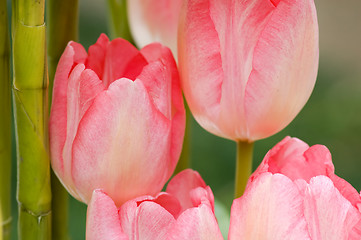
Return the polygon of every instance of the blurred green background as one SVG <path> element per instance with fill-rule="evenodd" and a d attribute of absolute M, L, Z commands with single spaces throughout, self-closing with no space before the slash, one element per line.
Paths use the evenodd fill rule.
<path fill-rule="evenodd" d="M 312 96 L 304 108 L 292 123 L 285 129 L 279 133 L 267 139 L 259 141 L 255 144 L 254 169 L 261 162 L 266 152 L 287 135 L 299 138 L 311 145 L 318 144 L 326 145 L 331 151 L 337 174 L 348 181 L 359 191 L 361 187 L 361 80 L 361 30 L 359 26 L 361 22 L 361 0 L 315 0 L 318 13 L 320 36 L 320 61 L 318 78 Z M 233 198 L 233 182 L 235 167 L 235 143 L 212 135 L 201 128 L 194 120 L 191 125 L 192 132 L 191 147 L 192 168 L 200 172 L 206 183 L 210 185 L 216 197 L 226 208 L 230 208 Z M 102 32 L 108 33 L 106 1 L 92 0 L 80 0 L 80 41 L 86 48 L 93 44 Z M 70 197 L 70 235 L 72 240 L 85 239 L 85 228 L 86 206 Z M 12 177 L 13 189 L 13 239 L 17 239 L 16 232 L 17 205 L 15 200 L 16 172 L 15 149 L 13 155 L 13 173 Z"/>

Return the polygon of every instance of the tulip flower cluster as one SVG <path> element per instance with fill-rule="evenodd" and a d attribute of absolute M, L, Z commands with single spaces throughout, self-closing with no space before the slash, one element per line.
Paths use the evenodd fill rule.
<path fill-rule="evenodd" d="M 196 0 L 172 1 L 130 0 L 128 6 L 130 27 L 137 43 L 143 49 L 139 50 L 125 40 L 119 38 L 111 41 L 104 35 L 86 51 L 79 43 L 69 42 L 59 62 L 55 78 L 49 128 L 52 167 L 62 183 L 73 196 L 88 205 L 86 236 L 87 240 L 126 240 L 137 239 L 182 240 L 223 240 L 215 213 L 213 192 L 197 172 L 190 169 L 180 172 L 170 180 L 164 193 L 160 191 L 172 175 L 181 152 L 185 127 L 185 109 L 183 103 L 182 90 L 192 113 L 200 125 L 213 134 L 239 142 L 251 143 L 279 132 L 291 122 L 307 101 L 315 83 L 318 66 L 318 29 L 316 11 L 313 0 L 238 0 Z M 335 175 L 330 152 L 322 145 L 309 146 L 297 138 L 287 137 L 268 152 L 261 164 L 248 180 L 243 196 L 235 198 L 232 205 L 228 239 L 276 240 L 291 239 L 361 239 L 361 196 L 349 183 Z M 157 43 L 146 44 L 157 39 L 172 49 Z M 178 55 L 179 74 L 173 55 Z"/>
<path fill-rule="evenodd" d="M 228 240 L 249 239 L 261 240 L 266 239 L 280 240 L 285 239 L 305 240 L 310 239 L 361 239 L 361 197 L 349 183 L 335 175 L 330 153 L 325 146 L 317 145 L 310 147 L 299 139 L 287 137 L 269 151 L 261 164 L 251 177 L 244 195 L 240 198 L 234 200 L 231 212 L 231 219 Z M 160 193 L 154 197 L 144 196 L 129 201 L 118 209 L 112 199 L 106 194 L 99 190 L 95 190 L 88 209 L 87 230 L 87 240 L 123 239 L 157 239 L 161 240 L 174 239 L 200 239 L 219 240 L 223 239 L 214 214 L 214 201 L 212 192 L 195 171 L 185 170 L 173 178 L 169 183 L 165 193 Z"/>

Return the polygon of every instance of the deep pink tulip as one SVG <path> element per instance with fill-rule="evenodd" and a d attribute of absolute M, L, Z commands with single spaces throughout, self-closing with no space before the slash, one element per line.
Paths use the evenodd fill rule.
<path fill-rule="evenodd" d="M 229 240 L 247 239 L 258 240 L 270 239 L 275 240 L 291 239 L 300 240 L 310 239 L 315 240 L 361 240 L 361 199 L 358 193 L 349 183 L 335 175 L 330 153 L 325 146 L 317 145 L 310 147 L 299 139 L 287 137 L 268 152 L 262 163 L 249 179 L 247 187 L 243 196 L 235 200 L 232 206 Z"/>
<path fill-rule="evenodd" d="M 208 240 L 221 240 L 222 238 L 214 213 L 214 199 L 212 191 L 204 182 L 198 173 L 192 170 L 188 169 L 183 171 L 173 178 L 168 185 L 166 192 L 159 193 L 156 197 L 146 196 L 141 197 L 128 201 L 118 209 L 112 199 L 104 192 L 100 190 L 95 190 L 88 208 L 87 215 L 86 240 L 107 240 L 111 239 L 118 240 L 135 240 L 139 239 L 144 240 Z"/>
<path fill-rule="evenodd" d="M 313 0 L 241 0 L 237 1 L 221 0 L 185 0 L 185 5 L 181 12 L 178 39 L 178 51 L 181 80 L 186 99 L 195 118 L 202 127 L 214 134 L 228 139 L 252 141 L 270 136 L 281 130 L 291 122 L 307 101 L 313 89 L 317 75 L 319 51 L 318 44 L 318 28 L 315 5 Z"/>
<path fill-rule="evenodd" d="M 136 43 L 140 48 L 150 43 L 157 41 L 169 47 L 176 56 L 177 50 L 177 35 L 179 16 L 181 7 L 183 0 L 127 0 L 129 25 L 134 39 Z"/>
<path fill-rule="evenodd" d="M 93 190 L 99 188 L 104 189 L 114 200 L 118 206 L 128 200 L 142 195 L 158 193 L 172 174 L 178 160 L 182 146 L 185 124 L 185 113 L 176 64 L 169 49 L 158 44 L 151 44 L 139 51 L 124 39 L 116 39 L 110 42 L 105 35 L 101 35 L 96 44 L 90 47 L 88 54 L 80 44 L 73 42 L 69 43 L 59 62 L 55 78 L 53 100 L 50 119 L 50 142 L 52 166 L 59 179 L 74 197 L 86 203 L 90 201 Z"/>

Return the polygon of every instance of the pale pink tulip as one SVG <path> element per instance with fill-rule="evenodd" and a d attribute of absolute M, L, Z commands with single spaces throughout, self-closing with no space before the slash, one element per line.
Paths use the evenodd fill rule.
<path fill-rule="evenodd" d="M 319 52 L 318 43 L 318 28 L 315 5 L 313 0 L 241 0 L 237 1 L 221 0 L 185 0 L 184 8 L 181 10 L 178 40 L 178 61 L 183 89 L 186 99 L 195 118 L 202 127 L 214 134 L 228 139 L 252 141 L 270 136 L 281 130 L 291 122 L 307 101 L 311 93 L 315 83 L 317 73 Z"/>
<path fill-rule="evenodd" d="M 179 16 L 180 11 L 183 0 L 127 0 L 129 24 L 133 38 L 138 46 L 142 47 L 150 43 L 157 41 L 169 47 L 176 57 L 177 51 L 177 35 Z"/>
<path fill-rule="evenodd" d="M 360 209 L 361 199 L 359 194 L 349 183 L 335 175 L 330 153 L 325 146 L 317 145 L 310 147 L 299 139 L 287 137 L 268 152 L 260 166 L 250 178 L 244 196 L 235 200 L 232 206 L 229 239 L 234 240 L 241 239 L 264 240 L 268 239 L 277 240 L 291 239 L 300 240 L 310 239 L 315 240 L 354 240 L 361 239 L 361 216 Z"/>
<path fill-rule="evenodd" d="M 74 197 L 86 203 L 89 202 L 94 189 L 101 188 L 109 194 L 118 206 L 128 200 L 142 195 L 158 193 L 172 174 L 178 160 L 182 146 L 185 124 L 185 113 L 176 64 L 169 49 L 158 44 L 151 44 L 139 51 L 124 39 L 116 39 L 110 42 L 105 35 L 101 35 L 96 44 L 90 47 L 88 55 L 79 43 L 70 42 L 60 60 L 55 77 L 53 100 L 50 119 L 50 142 L 52 166 L 59 179 Z"/>
<path fill-rule="evenodd" d="M 119 240 L 124 239 L 135 240 L 139 239 L 144 240 L 214 240 L 221 240 L 222 238 L 214 213 L 214 200 L 212 191 L 204 182 L 198 173 L 188 169 L 180 173 L 172 179 L 168 185 L 166 192 L 159 193 L 156 197 L 146 196 L 141 197 L 128 201 L 118 209 L 112 199 L 104 192 L 100 190 L 95 190 L 88 208 L 86 238 L 88 240 L 108 240 L 113 239 Z"/>

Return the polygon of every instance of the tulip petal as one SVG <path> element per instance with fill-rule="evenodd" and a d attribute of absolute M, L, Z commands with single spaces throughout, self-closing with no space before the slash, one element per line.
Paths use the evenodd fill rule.
<path fill-rule="evenodd" d="M 218 119 L 219 111 L 219 104 L 221 96 L 221 88 L 223 77 L 222 65 L 220 51 L 220 45 L 217 33 L 209 12 L 210 4 L 208 0 L 190 0 L 185 1 L 184 8 L 181 13 L 180 20 L 178 41 L 179 68 L 181 76 L 183 90 L 188 103 L 193 114 L 202 127 L 215 134 L 221 135 L 221 132 L 214 123 Z"/>
<path fill-rule="evenodd" d="M 189 208 L 196 207 L 193 203 L 191 194 L 192 190 L 199 188 L 197 187 L 206 188 L 206 184 L 205 183 L 201 177 L 198 172 L 190 169 L 186 169 L 179 173 L 171 179 L 167 186 L 166 192 L 176 197 L 179 201 L 182 207 L 182 211 L 183 211 Z M 209 200 L 214 202 L 213 193 L 212 195 L 212 199 Z"/>
<path fill-rule="evenodd" d="M 105 86 L 109 86 L 114 81 L 124 77 L 133 80 L 140 74 L 144 66 L 146 66 L 148 63 L 142 55 L 132 44 L 127 41 L 123 39 L 117 38 L 110 42 L 107 48 L 103 75 L 102 79 Z"/>
<path fill-rule="evenodd" d="M 171 115 L 172 117 L 176 118 L 181 117 L 179 115 L 184 115 L 184 106 L 182 94 L 179 77 L 178 69 L 175 61 L 172 54 L 168 48 L 156 43 L 148 45 L 141 50 L 141 52 L 148 62 L 153 62 L 157 61 L 161 63 L 163 68 L 163 74 L 166 76 L 170 76 L 172 80 L 171 83 L 171 104 L 172 102 Z M 149 86 L 147 89 L 152 89 L 157 88 L 156 83 L 158 81 L 150 81 L 147 83 L 143 81 L 146 86 Z M 158 91 L 151 90 L 156 93 L 152 95 L 153 98 L 160 94 Z M 150 85 L 150 84 L 154 85 L 151 88 Z"/>
<path fill-rule="evenodd" d="M 118 210 L 111 198 L 104 193 L 100 190 L 95 190 L 93 193 L 92 198 L 87 210 L 86 235 L 86 240 L 128 240 L 128 238 L 122 231 L 119 217 Z"/>
<path fill-rule="evenodd" d="M 259 38 L 267 22 L 274 10 L 274 6 L 267 1 L 252 0 L 250 1 L 224 1 L 210 0 L 210 10 L 220 41 L 220 52 L 222 61 L 223 77 L 221 97 L 220 106 L 221 104 L 221 110 L 218 124 L 226 136 L 231 139 L 252 140 L 248 128 L 249 122 L 246 121 L 246 110 L 244 104 L 246 87 L 252 68 L 252 61 L 254 56 L 254 50 L 258 44 Z"/>
<path fill-rule="evenodd" d="M 129 238 L 129 240 L 135 240 L 139 239 L 146 240 L 166 240 L 168 231 L 172 228 L 175 221 L 174 216 L 157 203 L 150 201 L 144 201 L 139 203 L 135 201 L 130 201 L 123 205 L 120 212 L 120 219 L 123 230 Z"/>
<path fill-rule="evenodd" d="M 54 88 L 53 93 L 51 113 L 49 123 L 49 129 L 52 165 L 56 172 L 60 177 L 64 177 L 63 155 L 62 151 L 66 140 L 67 118 L 67 94 L 68 78 L 74 66 L 80 63 L 84 63 L 87 56 L 85 49 L 79 44 L 74 42 L 70 42 L 67 46 L 64 52 L 59 61 L 57 69 L 54 80 Z"/>
<path fill-rule="evenodd" d="M 90 46 L 88 50 L 88 57 L 86 63 L 86 68 L 91 69 L 97 74 L 100 79 L 104 78 L 103 77 L 105 60 L 106 56 L 106 51 L 109 43 L 109 39 L 108 38 L 105 34 L 101 34 L 96 43 Z"/>
<path fill-rule="evenodd" d="M 168 80 L 172 79 L 172 71 L 167 66 L 157 59 L 159 61 L 153 61 L 143 68 L 143 70 L 137 79 L 141 80 L 149 93 L 150 96 L 153 101 L 155 107 L 167 118 L 171 120 L 172 116 L 172 104 L 171 100 L 172 92 L 172 82 Z"/>
<path fill-rule="evenodd" d="M 206 188 L 200 187 L 196 188 L 190 191 L 190 195 L 193 206 L 196 207 L 200 206 L 201 204 L 205 204 L 209 206 L 210 210 L 211 208 L 214 213 L 214 198 L 213 193 L 210 187 L 208 186 L 204 187 Z"/>
<path fill-rule="evenodd" d="M 149 0 L 127 0 L 129 25 L 135 41 L 140 48 L 152 42 L 160 42 L 172 49 L 172 52 L 176 54 L 177 50 L 177 30 L 179 14 L 181 8 L 182 0 L 159 0 L 155 1 Z"/>
<path fill-rule="evenodd" d="M 169 233 L 168 240 L 183 240 L 185 239 L 190 240 L 205 240 L 203 239 L 212 240 L 222 240 L 223 238 L 218 225 L 217 221 L 211 208 L 206 205 L 202 204 L 196 208 L 192 208 L 188 209 L 181 214 L 178 218 L 176 223 Z"/>
<path fill-rule="evenodd" d="M 303 200 L 296 185 L 289 179 L 285 176 L 278 174 L 273 175 L 269 173 L 264 173 L 257 177 L 252 183 L 248 185 L 244 194 L 241 198 L 234 200 L 231 211 L 231 220 L 230 225 L 229 240 L 247 239 L 258 240 L 270 239 L 275 240 L 294 239 L 301 240 L 310 239 L 307 229 L 306 223 L 303 214 Z"/>
<path fill-rule="evenodd" d="M 123 206 L 127 205 L 131 205 L 125 208 L 127 208 L 131 207 L 135 208 L 139 206 L 141 204 L 146 201 L 150 201 L 158 204 L 161 206 L 176 218 L 179 214 L 181 210 L 181 206 L 177 198 L 168 193 L 164 192 L 160 192 L 156 197 L 150 196 L 142 196 L 134 199 L 125 203 Z"/>
<path fill-rule="evenodd" d="M 171 123 L 155 109 L 142 82 L 138 80 L 134 81 L 123 78 L 112 83 L 107 91 L 104 91 L 96 97 L 92 105 L 85 114 L 79 125 L 78 131 L 73 144 L 73 163 L 72 176 L 79 191 L 79 195 L 84 202 L 88 202 L 90 198 L 88 194 L 92 188 L 101 188 L 111 195 L 118 207 L 127 200 L 142 195 L 153 195 L 160 191 L 174 169 L 169 161 L 170 157 L 170 148 L 168 147 L 170 135 Z"/>
<path fill-rule="evenodd" d="M 317 145 L 310 147 L 304 142 L 296 138 L 287 137 L 279 143 L 268 152 L 261 164 L 251 176 L 251 180 L 265 172 L 280 173 L 288 177 L 292 180 L 303 179 L 307 182 L 314 176 L 323 175 L 328 176 L 332 174 L 333 176 L 334 169 L 330 152 L 325 146 Z"/>
<path fill-rule="evenodd" d="M 97 75 L 91 70 L 85 70 L 84 72 L 85 66 L 82 64 L 78 64 L 74 69 L 71 74 L 68 81 L 67 102 L 67 122 L 66 139 L 63 150 L 63 164 L 65 172 L 71 172 L 72 164 L 72 147 L 74 139 L 76 135 L 79 123 L 85 113 L 91 105 L 95 97 L 103 90 L 103 86 Z M 66 183 L 64 184 L 74 197 L 79 198 L 76 193 L 72 180 L 67 178 L 62 179 Z"/>
<path fill-rule="evenodd" d="M 357 207 L 360 206 L 361 206 L 361 196 L 353 186 L 345 180 L 339 177 L 332 172 L 333 173 L 328 174 L 328 176 L 332 181 L 334 185 L 337 189 L 342 195 L 345 198 L 355 207 L 359 209 L 361 212 L 361 208 Z"/>
<path fill-rule="evenodd" d="M 257 41 L 252 60 L 252 70 L 247 85 L 245 96 L 245 114 L 247 118 L 247 124 L 249 128 L 249 139 L 254 140 L 267 137 L 279 131 L 289 124 L 293 118 L 297 115 L 308 99 L 315 84 L 318 66 L 318 29 L 316 11 L 313 0 L 297 1 L 299 0 L 281 0 L 264 27 Z M 266 118 L 267 124 L 263 123 Z"/>
<path fill-rule="evenodd" d="M 243 102 L 245 97 L 245 91 L 247 82 L 252 69 L 253 52 L 257 44 L 260 35 L 275 8 L 273 4 L 261 1 L 245 1 L 187 0 L 185 8 L 186 15 L 181 16 L 179 43 L 179 62 L 184 92 L 193 114 L 202 127 L 215 134 L 236 140 L 249 138 L 248 133 Z"/>
<path fill-rule="evenodd" d="M 105 34 L 101 34 L 96 43 L 89 47 L 89 56 L 86 63 L 86 67 L 93 70 L 103 82 L 103 83 L 106 88 L 114 81 L 123 77 L 125 77 L 134 80 L 136 76 L 140 73 L 142 69 L 147 63 L 146 61 L 136 48 L 126 40 L 118 38 L 110 42 L 108 38 Z"/>
<path fill-rule="evenodd" d="M 318 176 L 311 179 L 310 183 L 306 189 L 304 204 L 304 213 L 308 226 L 309 231 L 312 239 L 325 239 L 329 240 L 350 239 L 361 239 L 361 213 L 346 199 L 345 199 L 335 187 L 330 179 L 324 176 Z"/>
<path fill-rule="evenodd" d="M 179 126 L 185 126 L 185 111 L 179 77 L 177 67 L 171 52 L 168 48 L 156 43 L 148 45 L 141 50 L 141 53 L 149 63 L 148 65 L 144 67 L 141 73 L 137 78 L 142 81 L 147 90 L 154 105 L 164 116 L 172 122 L 171 131 L 171 160 L 175 168 L 181 152 L 184 134 L 184 128 Z"/>

